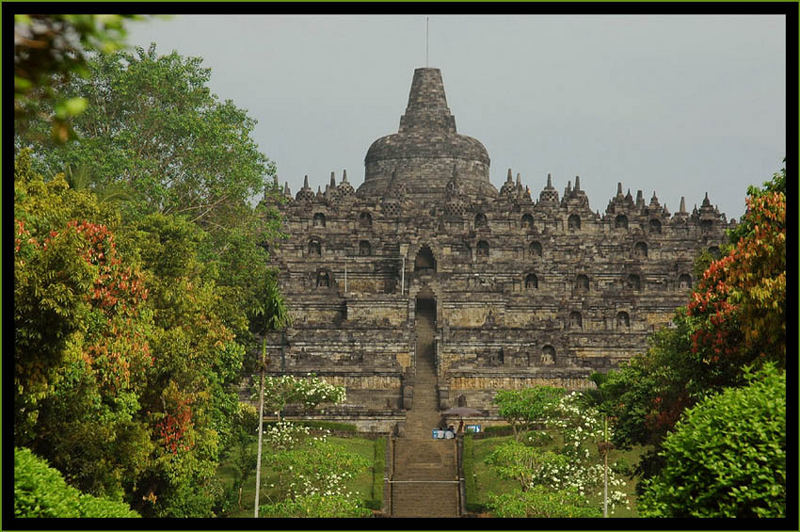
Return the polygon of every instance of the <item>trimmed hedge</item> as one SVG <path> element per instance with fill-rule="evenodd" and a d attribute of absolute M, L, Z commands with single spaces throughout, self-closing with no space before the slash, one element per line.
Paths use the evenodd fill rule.
<path fill-rule="evenodd" d="M 27 448 L 15 448 L 14 455 L 14 516 L 20 518 L 83 518 L 140 517 L 138 513 L 130 509 L 128 505 L 122 502 L 83 494 L 75 488 L 67 484 L 60 472 L 48 465 L 47 461 L 35 455 Z"/>

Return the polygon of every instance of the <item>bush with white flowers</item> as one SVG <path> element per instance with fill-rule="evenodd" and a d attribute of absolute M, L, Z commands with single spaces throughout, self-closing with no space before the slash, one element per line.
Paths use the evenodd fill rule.
<path fill-rule="evenodd" d="M 603 416 L 597 409 L 582 403 L 578 391 L 552 399 L 552 405 L 539 409 L 547 415 L 538 421 L 549 429 L 558 431 L 563 439 L 563 446 L 558 449 L 545 451 L 532 442 L 543 441 L 543 438 L 522 438 L 505 443 L 493 451 L 485 460 L 501 477 L 517 481 L 523 493 L 541 487 L 559 492 L 565 490 L 585 498 L 603 495 L 604 467 L 602 463 L 595 463 L 597 455 L 590 450 L 603 447 L 604 437 Z M 617 505 L 630 505 L 627 496 L 623 490 L 625 482 L 608 469 L 608 487 L 609 512 L 613 513 Z M 489 505 L 495 512 L 504 513 L 507 509 L 504 505 L 508 497 L 493 496 Z M 608 440 L 612 436 L 609 428 Z M 566 514 L 561 517 L 572 517 Z"/>

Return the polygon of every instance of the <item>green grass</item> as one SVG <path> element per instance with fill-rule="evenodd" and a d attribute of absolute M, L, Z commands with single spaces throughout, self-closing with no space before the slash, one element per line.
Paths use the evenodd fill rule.
<path fill-rule="evenodd" d="M 486 457 L 498 446 L 513 439 L 513 436 L 500 436 L 475 439 L 467 435 L 464 439 L 464 468 L 467 510 L 476 513 L 485 512 L 490 493 L 499 494 L 519 490 L 519 483 L 499 478 L 489 465 L 485 463 Z M 635 488 L 637 480 L 624 475 L 616 474 L 627 482 L 622 490 L 627 494 L 631 503 L 630 511 L 623 506 L 617 506 L 611 517 L 637 517 Z M 641 448 L 635 448 L 627 451 L 613 450 L 609 453 L 609 466 L 618 460 L 624 460 L 632 469 L 638 462 L 639 458 L 645 449 Z M 602 508 L 602 497 L 593 494 L 588 497 L 591 502 Z M 562 444 L 559 437 L 555 435 L 554 440 L 545 447 L 556 449 Z M 601 460 L 597 451 L 593 450 L 593 459 Z"/>
<path fill-rule="evenodd" d="M 474 439 L 467 435 L 464 440 L 463 458 L 467 511 L 480 512 L 484 511 L 490 493 L 500 494 L 519 488 L 516 482 L 499 478 L 485 462 L 486 457 L 498 446 L 510 440 L 514 436 L 503 436 L 479 439 Z"/>
<path fill-rule="evenodd" d="M 385 463 L 385 454 L 386 438 L 382 437 L 375 440 L 356 437 L 345 437 L 329 436 L 328 441 L 341 445 L 351 452 L 357 453 L 369 461 L 373 465 L 361 472 L 347 483 L 348 489 L 364 502 L 365 506 L 372 509 L 380 509 L 383 501 L 383 482 Z M 242 493 L 241 508 L 230 512 L 230 517 L 252 517 L 254 513 L 255 485 L 255 471 L 254 469 L 244 482 Z M 260 504 L 266 504 L 273 501 L 269 498 L 276 496 L 268 487 L 277 478 L 277 473 L 269 468 L 262 465 L 261 487 L 259 494 Z M 227 488 L 233 484 L 234 472 L 230 464 L 222 463 L 218 469 L 217 474 Z"/>

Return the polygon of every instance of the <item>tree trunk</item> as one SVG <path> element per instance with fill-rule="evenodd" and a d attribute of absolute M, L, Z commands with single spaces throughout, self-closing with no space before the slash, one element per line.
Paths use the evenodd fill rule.
<path fill-rule="evenodd" d="M 603 518 L 608 517 L 608 459 L 608 447 L 607 424 L 607 418 L 604 414 L 604 484 L 604 505 Z"/>
<path fill-rule="evenodd" d="M 258 518 L 259 506 L 259 494 L 261 467 L 263 428 L 264 395 L 265 375 L 266 353 L 266 334 L 263 339 L 260 381 L 259 407 L 258 440 L 255 489 L 254 517 Z"/>

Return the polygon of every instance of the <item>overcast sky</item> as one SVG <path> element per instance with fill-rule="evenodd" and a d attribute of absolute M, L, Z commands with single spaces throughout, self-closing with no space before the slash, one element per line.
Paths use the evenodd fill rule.
<path fill-rule="evenodd" d="M 653 192 L 674 213 L 683 194 L 688 208 L 701 203 L 705 192 L 728 218 L 742 216 L 747 185 L 760 184 L 781 168 L 785 152 L 785 29 L 783 16 L 763 15 L 568 16 L 430 15 L 429 66 L 441 68 L 449 107 L 456 118 L 457 132 L 477 138 L 486 146 L 491 160 L 491 180 L 499 189 L 510 166 L 538 198 L 549 171 L 559 192 L 578 174 L 593 210 L 604 211 L 620 180 L 634 194 L 641 188 L 648 202 Z M 363 182 L 365 153 L 375 138 L 396 132 L 406 105 L 414 68 L 426 66 L 425 15 L 377 16 L 197 15 L 130 23 L 129 44 L 146 46 L 154 40 L 160 52 L 202 57 L 212 71 L 211 90 L 223 99 L 231 99 L 259 122 L 253 135 L 261 150 L 277 164 L 281 184 L 287 180 L 294 195 L 307 173 L 312 187 L 323 186 L 335 170 L 338 183 L 345 168 L 354 187 Z"/>

